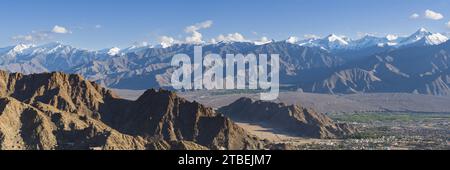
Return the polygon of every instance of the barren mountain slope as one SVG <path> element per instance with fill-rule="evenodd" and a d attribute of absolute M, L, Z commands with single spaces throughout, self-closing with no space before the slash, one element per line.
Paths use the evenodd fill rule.
<path fill-rule="evenodd" d="M 190 102 L 178 97 L 175 93 L 163 90 L 148 90 L 136 101 L 131 101 L 119 98 L 110 91 L 77 75 L 71 75 L 58 72 L 27 75 L 0 71 L 0 145 L 2 149 L 208 149 L 256 149 L 264 147 L 261 142 L 236 125 L 230 120 L 218 114 L 210 108 L 195 102 Z"/>

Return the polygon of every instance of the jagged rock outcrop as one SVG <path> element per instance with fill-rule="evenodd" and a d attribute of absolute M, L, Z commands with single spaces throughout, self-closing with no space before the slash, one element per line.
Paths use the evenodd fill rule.
<path fill-rule="evenodd" d="M 142 139 L 142 137 L 135 137 L 128 135 L 122 134 L 110 128 L 106 125 L 99 121 L 80 114 L 70 113 L 58 110 L 52 106 L 40 103 L 36 107 L 24 103 L 10 97 L 0 98 L 0 132 L 3 136 L 0 142 L 1 149 L 92 149 L 96 148 L 107 149 L 145 149 L 145 145 L 151 142 Z"/>
<path fill-rule="evenodd" d="M 336 123 L 328 117 L 311 109 L 303 108 L 297 105 L 287 105 L 283 103 L 277 103 L 265 101 L 257 101 L 243 97 L 232 103 L 219 109 L 219 112 L 223 113 L 236 121 L 240 121 L 253 123 L 272 128 L 273 129 L 283 131 L 296 136 L 316 138 L 334 138 L 346 136 L 354 132 L 354 128 L 353 128 L 347 124 Z"/>
<path fill-rule="evenodd" d="M 179 97 L 173 92 L 161 89 L 159 90 L 149 89 L 135 101 L 128 105 L 125 110 L 108 112 L 109 114 L 104 116 L 110 118 L 105 120 L 108 124 L 125 133 L 142 136 L 156 136 L 168 141 L 178 141 L 182 140 L 189 141 L 193 141 L 204 146 L 214 149 L 253 149 L 261 147 L 259 143 L 250 135 L 227 118 L 217 114 L 213 109 L 204 106 L 196 102 L 191 102 Z"/>
<path fill-rule="evenodd" d="M 9 74 L 3 71 L 0 71 L 0 89 L 4 89 L 0 92 L 0 96 L 10 96 L 25 103 L 30 104 L 39 102 L 51 105 L 62 111 L 75 112 L 80 112 L 92 114 L 91 112 L 99 109 L 100 104 L 105 103 L 104 100 L 108 98 L 114 98 L 112 92 L 106 89 L 101 87 L 94 83 L 84 80 L 81 76 L 73 74 L 67 74 L 60 72 L 25 75 L 18 73 Z"/>
<path fill-rule="evenodd" d="M 261 142 L 236 125 L 230 120 L 218 114 L 212 109 L 195 102 L 188 102 L 171 91 L 150 89 L 137 100 L 133 101 L 121 99 L 108 90 L 77 75 L 71 75 L 58 72 L 27 75 L 0 71 L 0 149 L 203 149 L 258 149 L 263 147 Z"/>

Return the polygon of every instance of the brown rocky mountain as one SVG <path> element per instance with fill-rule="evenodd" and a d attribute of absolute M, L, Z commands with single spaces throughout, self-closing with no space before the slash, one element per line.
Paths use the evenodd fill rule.
<path fill-rule="evenodd" d="M 265 101 L 256 101 L 249 98 L 243 97 L 232 103 L 219 109 L 220 112 L 225 114 L 235 121 L 244 122 L 248 122 L 271 128 L 272 129 L 291 134 L 296 136 L 316 138 L 330 138 L 343 137 L 352 133 L 355 131 L 352 127 L 347 124 L 336 123 L 324 114 L 296 105 L 287 105 L 283 103 L 277 103 Z"/>
<path fill-rule="evenodd" d="M 164 90 L 147 90 L 136 102 L 119 98 L 109 90 L 89 81 L 78 75 L 71 75 L 58 72 L 26 75 L 18 73 L 8 73 L 0 70 L 0 149 L 259 149 L 264 146 L 257 138 L 250 135 L 243 129 L 239 127 L 229 119 L 217 113 L 212 109 L 195 102 L 189 102 L 172 92 Z"/>
<path fill-rule="evenodd" d="M 360 69 L 349 69 L 347 70 L 343 70 L 335 73 L 328 78 L 323 81 L 323 82 L 313 85 L 313 90 L 321 91 L 326 92 L 331 94 L 334 90 L 339 89 L 348 93 L 355 93 L 359 91 L 365 92 L 373 89 L 372 85 L 376 83 L 382 81 L 372 73 L 374 72 L 367 71 Z"/>

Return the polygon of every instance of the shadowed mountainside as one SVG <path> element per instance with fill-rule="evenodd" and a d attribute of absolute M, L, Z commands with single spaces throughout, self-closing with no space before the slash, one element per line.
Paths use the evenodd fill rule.
<path fill-rule="evenodd" d="M 321 46 L 292 43 L 285 41 L 278 41 L 260 45 L 248 42 L 226 42 L 202 45 L 203 54 L 216 53 L 224 57 L 228 54 L 280 54 L 280 83 L 283 90 L 333 94 L 378 93 L 405 93 L 450 96 L 450 41 L 423 44 L 433 33 L 421 29 L 411 36 L 419 44 L 394 47 L 386 44 L 381 46 L 377 42 L 386 40 L 373 37 L 365 37 L 363 41 L 355 41 L 356 45 L 361 45 L 362 48 L 345 48 L 337 51 L 328 49 Z M 144 47 L 131 50 L 123 50 L 113 55 L 100 51 L 89 51 L 58 43 L 52 43 L 47 45 L 35 46 L 20 45 L 0 49 L 0 69 L 28 74 L 55 71 L 80 74 L 90 80 L 111 88 L 142 90 L 151 87 L 160 87 L 171 88 L 170 81 L 171 75 L 176 68 L 171 65 L 171 60 L 174 55 L 183 53 L 193 58 L 195 44 L 178 44 L 166 48 L 156 47 Z M 325 46 L 329 47 L 330 43 L 326 40 Z M 372 45 L 366 46 L 368 41 Z"/>
<path fill-rule="evenodd" d="M 258 149 L 263 147 L 262 143 L 255 137 L 251 136 L 243 129 L 239 127 L 227 118 L 218 114 L 212 109 L 195 102 L 189 102 L 170 91 L 149 89 L 137 101 L 131 101 L 119 98 L 109 90 L 89 81 L 78 75 L 71 75 L 58 72 L 27 75 L 0 71 L 0 149 Z"/>
<path fill-rule="evenodd" d="M 227 106 L 220 108 L 219 111 L 225 114 L 234 120 L 239 122 L 240 121 L 249 122 L 276 129 L 279 129 L 297 136 L 316 138 L 333 138 L 346 136 L 354 132 L 354 129 L 347 124 L 334 123 L 330 118 L 323 114 L 310 109 L 303 108 L 298 105 L 287 105 L 283 103 L 278 103 L 263 101 L 257 101 L 243 97 Z"/>

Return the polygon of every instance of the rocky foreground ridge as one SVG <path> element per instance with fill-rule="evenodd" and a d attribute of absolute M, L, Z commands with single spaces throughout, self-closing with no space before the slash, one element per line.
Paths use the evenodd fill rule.
<path fill-rule="evenodd" d="M 85 79 L 78 75 L 66 74 L 59 72 L 25 75 L 18 73 L 8 73 L 0 70 L 0 149 L 261 149 L 264 145 L 255 137 L 250 135 L 243 129 L 238 126 L 229 119 L 217 113 L 212 109 L 195 102 L 189 102 L 170 91 L 149 89 L 136 102 L 119 98 L 111 91 Z"/>
<path fill-rule="evenodd" d="M 108 149 L 112 150 L 133 149 L 153 149 L 157 150 L 180 149 L 196 150 L 217 149 L 266 149 L 269 143 L 258 138 L 239 126 L 234 122 L 235 118 L 265 122 L 292 131 L 296 131 L 295 135 L 316 138 L 331 138 L 340 137 L 352 132 L 351 128 L 341 124 L 336 124 L 323 114 L 296 106 L 288 106 L 271 102 L 255 101 L 245 98 L 238 100 L 234 103 L 217 111 L 194 101 L 190 102 L 170 91 L 149 89 L 135 101 L 120 98 L 111 91 L 76 74 L 68 74 L 57 72 L 25 75 L 20 73 L 11 73 L 0 71 L 0 149 L 23 149 L 27 150 L 42 149 L 48 150 L 57 149 Z M 226 113 L 229 118 L 219 113 Z"/>

